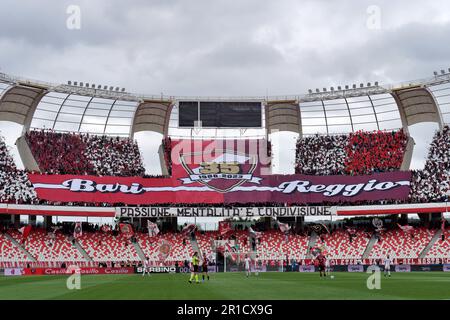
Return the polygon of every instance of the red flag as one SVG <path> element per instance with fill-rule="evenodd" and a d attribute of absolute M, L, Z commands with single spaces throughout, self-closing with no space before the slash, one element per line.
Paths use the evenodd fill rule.
<path fill-rule="evenodd" d="M 17 230 L 22 234 L 22 241 L 25 241 L 29 235 L 32 229 L 32 226 L 30 225 L 26 225 L 28 226 L 25 226 Z"/>
<path fill-rule="evenodd" d="M 442 218 L 442 220 L 441 229 L 444 234 L 445 231 L 445 226 L 446 222 L 445 218 Z"/>
<path fill-rule="evenodd" d="M 197 226 L 194 224 L 190 224 L 186 226 L 182 229 L 182 233 L 185 237 L 186 236 L 193 232 L 197 229 Z"/>
<path fill-rule="evenodd" d="M 408 233 L 412 233 L 414 230 L 414 228 L 413 227 L 408 225 L 402 226 L 401 225 L 397 223 L 397 224 L 401 230 Z"/>
<path fill-rule="evenodd" d="M 219 224 L 219 232 L 222 237 L 229 237 L 233 231 L 231 227 L 231 223 L 226 221 L 220 221 Z"/>
<path fill-rule="evenodd" d="M 74 230 L 74 235 L 73 233 L 74 238 L 77 238 L 81 236 L 82 234 L 82 223 L 80 222 L 76 222 Z"/>
<path fill-rule="evenodd" d="M 119 226 L 120 232 L 128 239 L 130 239 L 134 234 L 133 228 L 130 224 L 124 223 L 120 223 Z"/>

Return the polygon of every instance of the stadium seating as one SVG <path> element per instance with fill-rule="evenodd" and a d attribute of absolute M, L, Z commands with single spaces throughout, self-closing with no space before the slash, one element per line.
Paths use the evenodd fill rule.
<path fill-rule="evenodd" d="M 348 232 L 344 230 L 337 230 L 329 234 L 325 234 L 318 238 L 316 245 L 320 247 L 324 246 L 327 252 L 332 259 L 361 259 L 370 239 L 367 237 L 366 233 L 360 230 L 357 230 L 355 235 L 352 236 L 352 240 L 350 242 L 350 236 Z"/>
<path fill-rule="evenodd" d="M 0 268 L 1 265 L 9 267 L 13 267 L 17 266 L 16 263 L 23 262 L 27 262 L 32 261 L 28 257 L 22 250 L 3 234 L 0 233 Z"/>
<path fill-rule="evenodd" d="M 409 233 L 405 232 L 400 229 L 389 230 L 384 232 L 372 249 L 369 255 L 369 258 L 385 258 L 388 253 L 393 258 L 418 258 L 420 254 L 431 240 L 435 232 L 422 227 L 414 229 L 413 236 Z"/>
<path fill-rule="evenodd" d="M 444 241 L 440 238 L 437 240 L 427 253 L 425 257 L 428 258 L 449 258 L 450 256 L 450 228 L 447 228 L 444 233 Z"/>
<path fill-rule="evenodd" d="M 59 232 L 54 233 L 52 232 L 47 232 L 42 229 L 37 229 L 32 231 L 25 242 L 24 247 L 29 253 L 39 261 L 44 262 L 64 262 L 69 263 L 73 262 L 84 261 L 85 259 L 76 247 L 71 243 L 67 237 Z"/>
<path fill-rule="evenodd" d="M 286 236 L 278 230 L 272 230 L 263 233 L 258 246 L 257 244 L 257 254 L 261 260 L 283 260 L 287 257 L 290 259 L 300 260 L 305 258 L 308 250 L 308 237 L 304 236 L 290 234 Z"/>
<path fill-rule="evenodd" d="M 185 236 L 180 233 L 171 233 L 159 234 L 155 237 L 149 237 L 148 234 L 139 233 L 136 237 L 140 246 L 146 257 L 153 261 L 172 261 L 170 262 L 179 261 L 190 260 L 194 252 L 190 240 L 186 239 Z M 170 249 L 166 254 L 162 248 L 163 243 L 169 246 Z M 185 244 L 183 244 L 183 240 L 185 240 Z"/>
<path fill-rule="evenodd" d="M 210 257 L 214 254 L 213 249 L 213 241 L 219 236 L 219 232 L 217 231 L 210 231 L 202 233 L 200 232 L 196 232 L 196 238 L 198 246 L 202 254 L 208 256 L 206 257 Z"/>
<path fill-rule="evenodd" d="M 110 233 L 96 232 L 84 232 L 77 240 L 81 246 L 92 259 L 97 262 L 127 262 L 140 261 L 140 259 L 133 244 L 122 235 L 114 236 Z"/>
<path fill-rule="evenodd" d="M 139 149 L 136 143 L 130 139 L 126 138 L 80 134 L 61 133 L 45 130 L 34 130 L 26 133 L 26 138 L 33 154 L 42 172 L 50 173 L 69 174 L 76 174 L 128 176 L 144 176 L 145 170 L 143 167 Z"/>

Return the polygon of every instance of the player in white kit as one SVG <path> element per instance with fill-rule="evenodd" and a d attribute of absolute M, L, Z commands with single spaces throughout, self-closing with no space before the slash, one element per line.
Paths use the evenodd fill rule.
<path fill-rule="evenodd" d="M 327 260 L 326 258 L 325 265 L 325 276 L 329 275 L 331 272 L 330 258 L 328 258 Z"/>
<path fill-rule="evenodd" d="M 142 277 L 144 277 L 146 272 L 150 277 L 150 260 L 148 257 L 144 262 L 143 266 L 143 270 Z"/>
<path fill-rule="evenodd" d="M 249 277 L 250 276 L 251 268 L 250 269 L 251 260 L 246 254 L 245 257 L 244 261 L 245 267 L 246 277 Z"/>
<path fill-rule="evenodd" d="M 392 261 L 391 260 L 389 255 L 388 254 L 384 261 L 384 275 L 386 278 L 387 274 L 390 278 L 391 277 L 390 266 Z"/>

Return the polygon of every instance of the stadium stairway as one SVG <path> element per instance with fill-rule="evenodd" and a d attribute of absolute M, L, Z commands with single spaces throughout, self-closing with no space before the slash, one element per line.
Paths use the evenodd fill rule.
<path fill-rule="evenodd" d="M 7 233 L 4 233 L 4 236 L 7 238 L 16 246 L 27 255 L 28 258 L 33 262 L 37 262 L 37 259 L 29 252 L 17 241 L 11 236 Z"/>
<path fill-rule="evenodd" d="M 191 238 L 190 242 L 192 247 L 194 251 L 194 252 L 198 252 L 201 253 L 200 249 L 198 245 L 198 243 L 195 237 L 191 237 Z"/>
<path fill-rule="evenodd" d="M 74 243 L 75 246 L 78 250 L 83 256 L 87 261 L 93 261 L 93 260 L 87 253 L 77 240 L 75 240 Z"/>
<path fill-rule="evenodd" d="M 373 247 L 377 242 L 378 241 L 375 235 L 376 234 L 373 234 L 367 245 L 367 246 L 362 256 L 362 259 L 366 259 L 368 258 L 371 251 L 372 251 Z"/>
<path fill-rule="evenodd" d="M 134 242 L 132 242 L 134 247 L 136 251 L 136 252 L 143 263 L 146 259 L 146 257 L 141 247 L 140 246 L 138 241 Z"/>
<path fill-rule="evenodd" d="M 425 258 L 429 251 L 437 241 L 441 238 L 442 230 L 437 230 L 435 234 L 431 240 L 423 250 L 420 254 L 419 257 L 420 258 Z"/>

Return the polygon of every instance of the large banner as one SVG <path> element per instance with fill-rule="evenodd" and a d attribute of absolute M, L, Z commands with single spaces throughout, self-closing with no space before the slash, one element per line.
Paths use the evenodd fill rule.
<path fill-rule="evenodd" d="M 326 216 L 335 215 L 335 208 L 329 207 L 318 207 L 314 206 L 308 207 L 234 207 L 233 208 L 215 207 L 120 207 L 116 208 L 116 217 L 131 217 L 136 218 L 159 217 L 237 217 L 275 217 L 310 216 Z"/>
<path fill-rule="evenodd" d="M 103 268 L 95 267 L 80 267 L 79 270 L 80 274 L 91 274 L 89 275 L 98 274 L 134 274 L 134 268 L 132 267 Z M 65 268 L 24 268 L 22 274 L 25 275 L 59 275 L 72 274 L 74 270 L 70 271 Z"/>
<path fill-rule="evenodd" d="M 194 174 L 186 173 L 185 178 L 98 177 L 92 176 L 30 174 L 29 177 L 40 199 L 58 202 L 77 202 L 137 205 L 164 204 L 196 204 L 200 203 L 215 204 L 272 203 L 297 203 L 312 204 L 386 200 L 390 199 L 403 200 L 407 199 L 410 188 L 410 172 L 400 172 L 378 173 L 366 176 L 317 176 L 295 175 L 267 175 L 255 176 L 251 173 L 244 173 L 236 169 L 241 173 L 197 174 L 198 170 L 193 170 Z M 230 172 L 235 172 L 233 168 L 226 167 L 222 165 L 219 170 Z M 216 172 L 210 167 L 207 171 Z"/>

